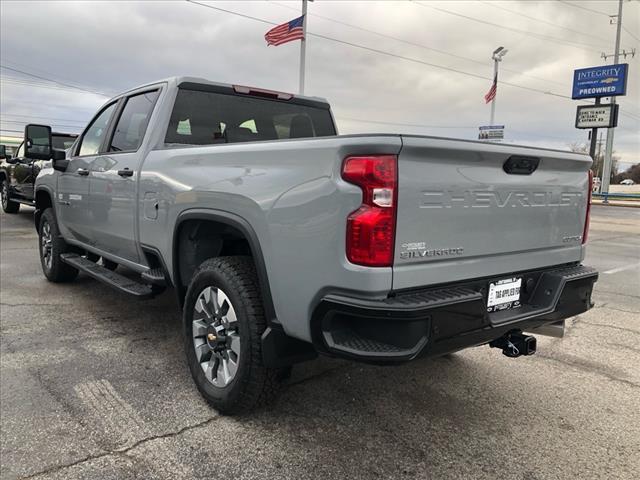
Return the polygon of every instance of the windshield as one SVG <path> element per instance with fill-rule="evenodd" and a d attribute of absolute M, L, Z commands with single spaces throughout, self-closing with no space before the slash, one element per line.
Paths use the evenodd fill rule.
<path fill-rule="evenodd" d="M 269 140 L 331 136 L 336 134 L 334 125 L 328 109 L 254 97 L 181 89 L 178 93 L 165 139 L 166 143 L 201 145 Z"/>
<path fill-rule="evenodd" d="M 53 133 L 52 136 L 52 144 L 53 148 L 59 149 L 63 149 L 65 150 L 72 146 L 76 138 L 75 136 L 71 135 L 61 135 Z"/>

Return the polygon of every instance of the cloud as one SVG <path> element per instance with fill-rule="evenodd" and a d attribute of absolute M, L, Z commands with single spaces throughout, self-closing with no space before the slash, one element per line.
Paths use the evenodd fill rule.
<path fill-rule="evenodd" d="M 492 77 L 491 51 L 501 44 L 510 50 L 501 65 L 500 81 L 570 96 L 572 69 L 601 64 L 600 51 L 612 51 L 615 32 L 607 17 L 556 2 L 509 1 L 503 2 L 422 2 L 425 6 L 409 2 L 339 2 L 317 1 L 309 4 L 309 31 L 446 68 L 439 68 L 388 56 L 312 36 L 307 43 L 307 94 L 325 97 L 332 103 L 341 133 L 402 132 L 475 139 L 478 126 L 489 122 L 489 108 L 482 100 L 491 82 L 446 70 L 450 68 L 487 78 Z M 1 2 L 0 55 L 2 64 L 92 90 L 111 94 L 147 82 L 174 75 L 193 75 L 229 83 L 247 84 L 293 92 L 297 91 L 299 48 L 297 43 L 267 48 L 263 38 L 267 24 L 185 2 Z M 58 130 L 79 131 L 106 98 L 62 87 L 44 88 L 46 82 L 3 69 L 1 89 L 2 129 L 21 130 L 21 120 L 48 121 Z M 506 124 L 506 141 L 561 148 L 578 140 L 586 141 L 587 133 L 573 128 L 576 107 L 579 102 L 499 84 L 496 123 Z M 615 148 L 625 161 L 640 161 L 640 75 L 632 60 L 627 97 L 619 99 L 624 112 L 615 135 Z M 279 23 L 294 17 L 301 3 L 297 2 L 217 2 L 210 5 Z M 638 37 L 640 5 L 636 2 L 625 3 L 624 26 Z M 604 13 L 615 13 L 614 1 L 591 1 L 589 7 Z M 401 38 L 414 46 L 320 18 L 327 17 L 387 36 Z M 638 44 L 626 33 L 621 46 L 628 49 Z"/>

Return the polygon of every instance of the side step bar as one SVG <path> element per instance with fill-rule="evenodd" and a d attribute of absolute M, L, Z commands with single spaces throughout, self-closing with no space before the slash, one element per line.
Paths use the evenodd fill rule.
<path fill-rule="evenodd" d="M 148 285 L 137 282 L 115 272 L 109 270 L 85 258 L 73 253 L 66 253 L 60 255 L 61 260 L 65 263 L 118 290 L 133 296 L 139 299 L 146 299 L 154 297 L 153 289 Z"/>

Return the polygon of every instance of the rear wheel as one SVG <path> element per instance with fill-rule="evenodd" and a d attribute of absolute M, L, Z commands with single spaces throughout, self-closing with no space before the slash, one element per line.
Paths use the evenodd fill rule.
<path fill-rule="evenodd" d="M 235 414 L 247 411 L 268 403 L 275 398 L 282 376 L 280 370 L 265 367 L 262 361 L 261 336 L 266 327 L 264 310 L 253 263 L 249 257 L 221 257 L 205 261 L 195 273 L 187 292 L 183 316 L 187 359 L 193 377 L 200 392 L 213 407 L 225 414 Z"/>
<path fill-rule="evenodd" d="M 20 204 L 9 199 L 9 185 L 7 179 L 3 178 L 0 184 L 0 195 L 3 211 L 10 214 L 14 214 L 18 212 L 20 207 Z"/>
<path fill-rule="evenodd" d="M 71 281 L 76 278 L 78 274 L 78 270 L 61 261 L 60 255 L 69 251 L 69 247 L 61 236 L 57 224 L 55 217 L 51 208 L 47 208 L 43 213 L 40 219 L 39 231 L 39 249 L 40 257 L 43 273 L 49 281 L 56 282 L 66 282 Z"/>

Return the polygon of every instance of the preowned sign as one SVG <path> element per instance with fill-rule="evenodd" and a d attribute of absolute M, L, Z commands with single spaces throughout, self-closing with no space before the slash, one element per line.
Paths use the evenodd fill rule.
<path fill-rule="evenodd" d="M 625 95 L 626 90 L 628 63 L 612 65 L 593 67 L 575 70 L 573 81 L 572 99 L 592 98 Z"/>
<path fill-rule="evenodd" d="M 578 106 L 577 109 L 575 127 L 580 129 L 597 128 L 609 128 L 617 126 L 618 109 L 618 105 L 608 104 L 598 105 Z"/>

